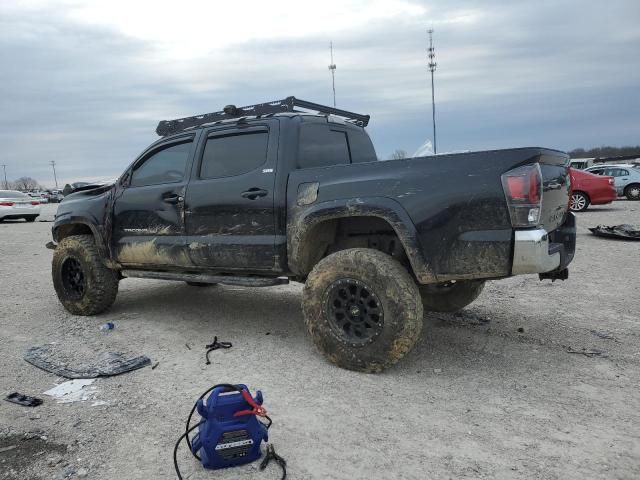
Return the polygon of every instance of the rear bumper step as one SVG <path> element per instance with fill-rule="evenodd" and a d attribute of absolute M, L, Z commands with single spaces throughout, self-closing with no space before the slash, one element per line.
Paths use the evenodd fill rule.
<path fill-rule="evenodd" d="M 175 272 L 162 272 L 142 270 L 122 270 L 121 273 L 124 277 L 157 279 L 179 281 L 216 284 L 217 283 L 231 285 L 253 287 L 263 287 L 288 284 L 290 279 L 283 277 L 274 278 L 272 277 L 253 277 L 237 276 L 181 273 Z"/>

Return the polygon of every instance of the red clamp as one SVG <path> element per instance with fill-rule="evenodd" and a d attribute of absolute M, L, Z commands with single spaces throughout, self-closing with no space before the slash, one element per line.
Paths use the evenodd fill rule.
<path fill-rule="evenodd" d="M 251 395 L 246 389 L 242 389 L 240 392 L 245 400 L 252 408 L 251 410 L 244 410 L 238 411 L 234 413 L 234 417 L 242 416 L 247 415 L 255 415 L 263 417 L 267 415 L 266 409 L 262 406 L 257 404 L 254 399 Z"/>

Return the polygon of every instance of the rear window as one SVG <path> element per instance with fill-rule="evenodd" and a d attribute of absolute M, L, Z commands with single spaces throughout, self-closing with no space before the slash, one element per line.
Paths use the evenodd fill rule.
<path fill-rule="evenodd" d="M 22 198 L 27 197 L 29 196 L 21 192 L 15 191 L 0 190 L 0 198 Z"/>
<path fill-rule="evenodd" d="M 351 163 L 351 160 L 346 132 L 335 129 L 331 129 L 327 124 L 303 124 L 300 128 L 300 133 L 299 150 L 297 168 L 309 168 Z"/>
<path fill-rule="evenodd" d="M 370 138 L 364 131 L 354 130 L 348 130 L 348 137 L 352 163 L 368 162 L 377 161 L 377 156 Z"/>

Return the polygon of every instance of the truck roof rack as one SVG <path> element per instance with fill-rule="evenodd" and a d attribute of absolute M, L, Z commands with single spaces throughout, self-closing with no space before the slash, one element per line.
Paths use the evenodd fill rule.
<path fill-rule="evenodd" d="M 252 116 L 268 115 L 283 112 L 296 112 L 305 113 L 295 109 L 296 107 L 304 109 L 310 113 L 320 113 L 333 115 L 345 118 L 349 122 L 362 127 L 367 126 L 370 116 L 355 113 L 298 99 L 292 96 L 285 99 L 242 107 L 237 107 L 233 105 L 228 105 L 221 111 L 177 119 L 160 121 L 155 132 L 160 136 L 166 136 L 202 125 L 222 120 Z"/>

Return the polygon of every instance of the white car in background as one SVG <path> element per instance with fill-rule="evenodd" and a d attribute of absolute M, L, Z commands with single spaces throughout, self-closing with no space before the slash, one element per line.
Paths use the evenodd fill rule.
<path fill-rule="evenodd" d="M 23 218 L 28 222 L 34 222 L 40 213 L 40 201 L 28 195 L 18 191 L 8 190 L 0 190 L 0 222 L 6 219 L 16 219 Z"/>
<path fill-rule="evenodd" d="M 640 200 L 640 169 L 637 168 L 630 164 L 603 164 L 590 167 L 585 169 L 587 172 L 599 175 L 610 176 L 614 178 L 614 183 L 619 196 L 625 196 L 630 200 Z"/>

